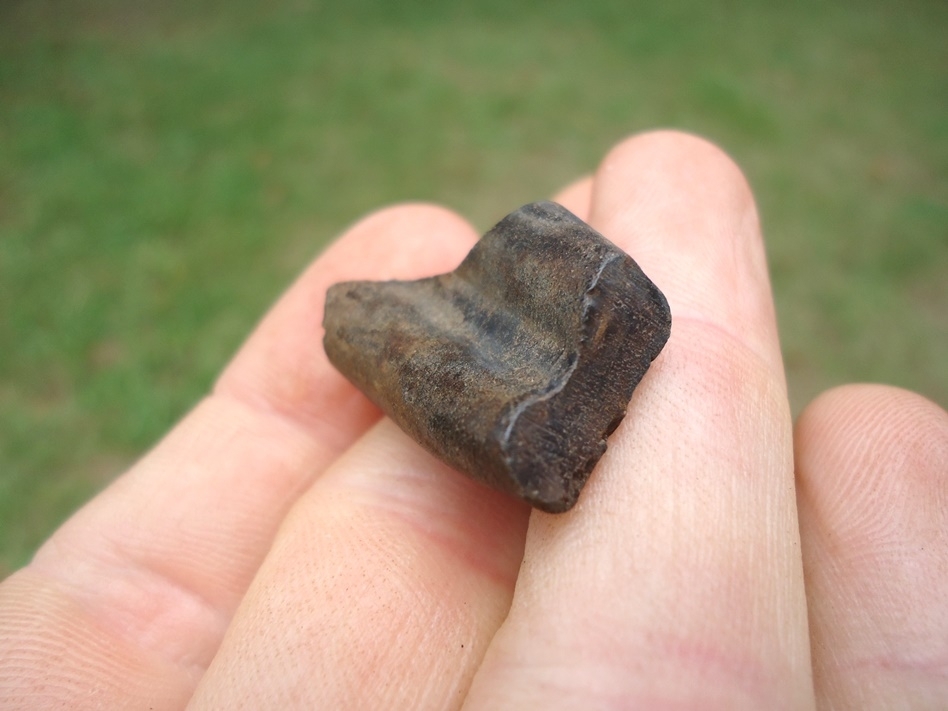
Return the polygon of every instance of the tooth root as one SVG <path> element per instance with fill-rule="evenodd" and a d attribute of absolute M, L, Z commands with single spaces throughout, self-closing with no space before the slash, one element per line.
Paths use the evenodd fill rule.
<path fill-rule="evenodd" d="M 524 206 L 501 221 L 478 242 L 455 272 L 416 281 L 348 282 L 333 285 L 327 293 L 324 348 L 332 363 L 416 441 L 452 466 L 475 479 L 520 498 L 546 512 L 562 512 L 571 508 L 606 447 L 605 441 L 623 418 L 633 391 L 670 336 L 671 316 L 666 299 L 630 257 L 563 207 L 543 201 Z"/>

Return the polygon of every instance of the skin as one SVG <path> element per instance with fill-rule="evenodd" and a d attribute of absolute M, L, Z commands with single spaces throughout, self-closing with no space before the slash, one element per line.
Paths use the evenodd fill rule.
<path fill-rule="evenodd" d="M 342 279 L 415 278 L 453 269 L 477 238 L 469 224 L 439 207 L 408 204 L 376 212 L 353 227 L 307 270 L 270 311 L 205 398 L 151 452 L 59 529 L 27 566 L 0 585 L 0 708 L 56 708 L 599 709 L 948 709 L 948 413 L 918 395 L 885 386 L 851 385 L 822 394 L 792 426 L 763 246 L 753 199 L 740 170 L 717 148 L 693 136 L 661 131 L 632 137 L 611 150 L 593 177 L 580 180 L 555 198 L 633 255 L 670 301 L 674 322 L 670 341 L 635 393 L 628 413 L 573 511 L 559 516 L 534 512 L 455 473 L 419 449 L 331 368 L 321 348 L 320 327 L 325 289 Z"/>

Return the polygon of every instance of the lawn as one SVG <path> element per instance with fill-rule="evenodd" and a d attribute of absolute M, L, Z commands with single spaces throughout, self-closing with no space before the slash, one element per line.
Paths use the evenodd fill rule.
<path fill-rule="evenodd" d="M 941 1 L 740 3 L 587 0 L 424 2 L 420 0 L 165 2 L 15 0 L 0 4 L 0 574 L 22 564 L 52 528 L 138 456 L 196 401 L 266 307 L 327 241 L 366 211 L 393 201 L 422 199 L 446 203 L 484 228 L 517 205 L 543 197 L 594 166 L 608 146 L 629 133 L 660 125 L 706 134 L 726 148 L 746 170 L 761 205 L 794 410 L 827 386 L 853 380 L 884 381 L 908 387 L 948 405 L 948 4 Z"/>

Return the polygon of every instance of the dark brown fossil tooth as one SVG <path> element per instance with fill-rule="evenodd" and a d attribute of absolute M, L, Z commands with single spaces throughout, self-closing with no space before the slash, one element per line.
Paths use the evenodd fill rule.
<path fill-rule="evenodd" d="M 454 272 L 411 282 L 349 282 L 333 285 L 327 293 L 324 348 L 333 364 L 420 444 L 460 471 L 550 513 L 571 509 L 606 445 L 605 439 L 623 419 L 631 394 L 670 336 L 671 316 L 665 297 L 630 257 L 564 208 L 554 203 L 540 202 L 525 206 L 507 216 L 483 237 Z"/>

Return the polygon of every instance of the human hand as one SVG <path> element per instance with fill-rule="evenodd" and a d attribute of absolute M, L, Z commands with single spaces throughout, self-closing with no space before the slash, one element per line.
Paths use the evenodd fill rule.
<path fill-rule="evenodd" d="M 364 219 L 325 252 L 274 307 L 204 400 L 150 453 L 63 526 L 38 552 L 33 562 L 0 585 L 0 706 L 7 708 L 306 708 L 349 709 L 663 709 L 948 708 L 948 414 L 919 396 L 882 386 L 850 386 L 829 392 L 812 403 L 792 429 L 765 258 L 752 197 L 738 169 L 714 147 L 689 136 L 660 132 L 632 138 L 610 152 L 594 178 L 579 181 L 556 198 L 633 256 L 667 296 L 674 316 L 671 339 L 634 394 L 628 413 L 572 512 L 541 514 L 465 478 L 433 459 L 385 419 L 327 363 L 319 334 L 325 289 L 343 279 L 415 278 L 453 269 L 477 238 L 467 223 L 439 208 L 407 204 Z"/>

